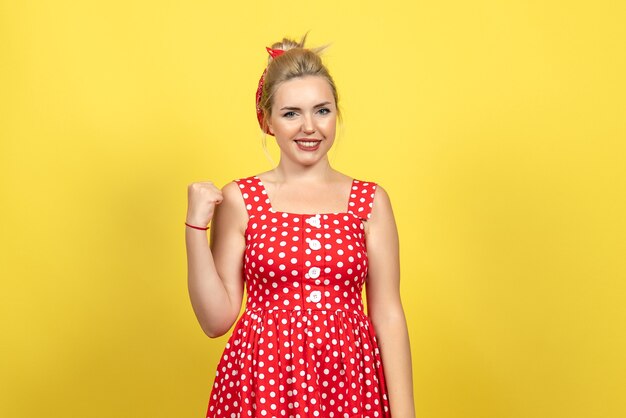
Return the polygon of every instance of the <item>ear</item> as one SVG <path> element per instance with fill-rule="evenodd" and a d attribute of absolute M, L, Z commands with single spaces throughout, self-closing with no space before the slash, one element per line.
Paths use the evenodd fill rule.
<path fill-rule="evenodd" d="M 272 123 L 271 125 L 270 120 L 269 118 L 266 119 L 266 123 L 269 133 L 272 135 L 274 135 Z"/>

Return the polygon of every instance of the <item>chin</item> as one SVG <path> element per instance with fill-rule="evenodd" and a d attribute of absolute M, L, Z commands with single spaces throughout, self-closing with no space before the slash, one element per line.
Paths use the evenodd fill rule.
<path fill-rule="evenodd" d="M 318 156 L 302 157 L 300 156 L 295 158 L 294 160 L 300 164 L 306 166 L 312 166 L 316 164 L 325 159 L 326 159 L 326 153 L 323 154 Z"/>

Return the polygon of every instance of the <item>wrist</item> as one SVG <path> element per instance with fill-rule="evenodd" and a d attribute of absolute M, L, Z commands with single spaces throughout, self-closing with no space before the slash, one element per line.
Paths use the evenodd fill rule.
<path fill-rule="evenodd" d="M 204 227 L 210 224 L 211 220 L 211 219 L 206 220 L 208 219 L 205 217 L 201 216 L 197 216 L 193 214 L 187 213 L 185 220 L 186 223 L 197 226 Z"/>
<path fill-rule="evenodd" d="M 201 222 L 187 221 L 186 219 L 185 223 L 186 227 L 191 229 L 200 230 L 206 230 L 210 229 L 210 225 L 205 225 L 205 224 Z"/>

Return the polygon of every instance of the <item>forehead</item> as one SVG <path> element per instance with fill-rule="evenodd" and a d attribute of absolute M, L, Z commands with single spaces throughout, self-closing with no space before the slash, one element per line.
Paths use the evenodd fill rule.
<path fill-rule="evenodd" d="M 303 105 L 310 104 L 315 105 L 323 101 L 329 101 L 334 104 L 334 97 L 329 83 L 323 76 L 304 76 L 302 77 L 296 77 L 282 83 L 278 86 L 274 94 L 274 105 L 294 104 L 299 104 Z"/>

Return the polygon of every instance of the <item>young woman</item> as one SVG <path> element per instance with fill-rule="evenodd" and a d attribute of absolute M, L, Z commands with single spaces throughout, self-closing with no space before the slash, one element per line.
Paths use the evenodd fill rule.
<path fill-rule="evenodd" d="M 257 115 L 262 131 L 275 137 L 280 150 L 280 162 L 273 170 L 229 182 L 221 190 L 209 181 L 189 184 L 186 235 L 189 292 L 193 309 L 204 332 L 212 338 L 224 335 L 235 324 L 218 366 L 206 417 L 379 417 L 414 418 L 411 355 L 407 327 L 399 292 L 398 236 L 390 200 L 385 190 L 374 182 L 355 179 L 330 167 L 327 153 L 333 144 L 339 113 L 337 90 L 316 49 L 304 49 L 305 35 L 299 43 L 286 38 L 269 48 L 268 65 L 260 80 L 257 95 Z M 238 321 L 245 282 L 247 293 L 246 307 Z M 364 284 L 368 307 L 366 315 L 361 297 Z M 210 247 L 205 232 L 210 221 Z"/>

